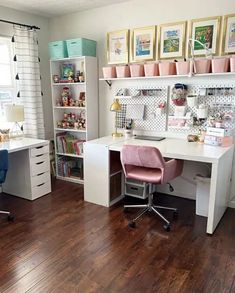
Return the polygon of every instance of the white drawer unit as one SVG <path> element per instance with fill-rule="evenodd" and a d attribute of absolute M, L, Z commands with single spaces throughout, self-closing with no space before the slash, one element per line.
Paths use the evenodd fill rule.
<path fill-rule="evenodd" d="M 7 174 L 6 182 L 4 183 L 3 188 L 4 192 L 8 193 L 15 196 L 30 200 L 34 200 L 38 198 L 51 192 L 50 162 L 49 149 L 49 141 L 29 138 L 24 138 L 15 142 L 11 141 L 8 148 L 9 154 L 9 168 Z"/>

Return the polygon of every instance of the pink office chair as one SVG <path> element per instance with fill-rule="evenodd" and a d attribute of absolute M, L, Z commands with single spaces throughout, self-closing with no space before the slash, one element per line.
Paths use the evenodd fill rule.
<path fill-rule="evenodd" d="M 140 207 L 144 208 L 129 224 L 130 227 L 134 228 L 136 222 L 142 215 L 148 211 L 152 211 L 165 221 L 164 229 L 170 232 L 170 222 L 156 209 L 164 209 L 174 211 L 172 212 L 177 213 L 177 209 L 168 207 L 159 206 L 153 205 L 153 185 L 158 185 L 167 183 L 177 177 L 181 175 L 183 170 L 183 161 L 174 159 L 167 161 L 164 160 L 160 152 L 157 148 L 153 147 L 146 146 L 124 145 L 121 152 L 121 160 L 126 179 L 133 179 L 141 181 L 149 184 L 148 204 L 139 205 L 125 205 L 123 209 L 133 207 L 137 208 Z M 174 188 L 169 184 L 172 192 Z"/>

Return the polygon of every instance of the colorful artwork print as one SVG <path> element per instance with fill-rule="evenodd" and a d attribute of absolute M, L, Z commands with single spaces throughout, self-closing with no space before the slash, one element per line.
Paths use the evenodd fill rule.
<path fill-rule="evenodd" d="M 123 31 L 112 32 L 107 34 L 107 51 L 108 63 L 111 64 L 119 64 L 128 63 L 128 54 L 129 50 L 128 45 L 129 45 L 128 41 L 129 31 L 127 30 L 121 30 Z"/>
<path fill-rule="evenodd" d="M 229 26 L 229 30 L 228 41 L 228 48 L 234 48 L 235 46 L 235 23 L 231 23 Z"/>
<path fill-rule="evenodd" d="M 207 25 L 205 26 L 200 26 L 195 28 L 195 39 L 201 42 L 201 43 L 206 45 L 208 49 L 212 49 L 213 37 L 214 30 L 214 26 L 212 25 Z M 204 48 L 202 45 L 196 42 L 194 44 L 194 50 L 203 50 Z"/>
<path fill-rule="evenodd" d="M 163 41 L 163 53 L 166 53 L 179 52 L 180 46 L 180 30 L 169 30 L 164 32 Z"/>
<path fill-rule="evenodd" d="M 144 34 L 142 35 L 137 35 L 136 38 L 136 56 L 143 56 L 150 55 L 151 51 L 151 35 L 149 34 Z"/>

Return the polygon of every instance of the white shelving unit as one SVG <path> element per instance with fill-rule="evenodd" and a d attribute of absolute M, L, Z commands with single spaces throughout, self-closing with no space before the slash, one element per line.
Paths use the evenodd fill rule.
<path fill-rule="evenodd" d="M 92 57 L 85 56 L 81 57 L 75 57 L 53 60 L 50 61 L 51 82 L 52 97 L 54 132 L 56 163 L 56 175 L 57 179 L 65 180 L 71 182 L 83 184 L 83 179 L 75 176 L 67 177 L 61 176 L 58 171 L 58 160 L 62 158 L 65 160 L 83 160 L 83 154 L 62 153 L 58 151 L 57 140 L 57 135 L 62 132 L 64 132 L 72 135 L 77 139 L 87 141 L 98 137 L 98 74 L 97 57 Z M 53 83 L 53 75 L 61 76 L 61 66 L 64 64 L 73 64 L 75 67 L 75 73 L 79 70 L 84 72 L 84 82 L 65 83 L 61 82 L 57 83 Z M 58 128 L 57 122 L 62 121 L 65 113 L 73 113 L 77 115 L 82 111 L 85 112 L 86 125 L 86 129 L 62 128 Z M 61 106 L 56 102 L 61 98 L 61 94 L 64 87 L 68 87 L 70 91 L 73 100 L 78 100 L 81 92 L 85 92 L 85 107 L 71 106 Z M 83 164 L 83 161 L 78 163 Z"/>

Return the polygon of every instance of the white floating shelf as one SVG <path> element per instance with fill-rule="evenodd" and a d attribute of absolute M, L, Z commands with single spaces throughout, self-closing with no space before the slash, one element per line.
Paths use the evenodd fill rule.
<path fill-rule="evenodd" d="M 188 127 L 184 126 L 169 126 L 168 124 L 168 129 L 177 129 L 184 130 L 188 130 L 191 128 L 187 126 Z"/>
<path fill-rule="evenodd" d="M 56 128 L 53 130 L 60 131 L 64 131 L 75 132 L 79 132 L 86 133 L 86 130 L 72 129 L 57 128 Z"/>
<path fill-rule="evenodd" d="M 79 158 L 83 158 L 83 155 L 70 154 L 66 153 L 60 153 L 56 152 L 56 155 L 64 156 L 71 157 Z"/>
<path fill-rule="evenodd" d="M 85 58 L 85 56 L 78 56 L 76 57 L 70 57 L 58 59 L 50 59 L 51 62 L 66 61 L 70 61 L 74 59 L 75 60 L 82 60 L 82 62 Z"/>

